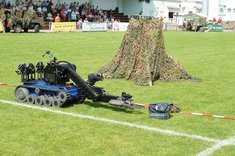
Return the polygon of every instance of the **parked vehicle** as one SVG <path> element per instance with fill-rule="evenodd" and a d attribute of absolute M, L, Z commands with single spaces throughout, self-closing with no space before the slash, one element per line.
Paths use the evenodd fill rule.
<path fill-rule="evenodd" d="M 44 25 L 44 21 L 43 14 L 39 12 L 33 10 L 15 11 L 14 11 L 10 9 L 4 9 L 4 13 L 6 17 L 4 22 L 5 30 L 6 32 L 10 32 L 12 29 L 15 33 L 19 33 L 23 31 L 27 33 L 29 29 L 33 29 L 35 33 L 39 32 L 41 27 Z"/>

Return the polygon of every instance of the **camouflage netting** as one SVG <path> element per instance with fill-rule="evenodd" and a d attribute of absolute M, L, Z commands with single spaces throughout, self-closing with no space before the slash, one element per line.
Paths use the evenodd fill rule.
<path fill-rule="evenodd" d="M 0 21 L 4 21 L 6 17 L 4 13 L 4 11 L 1 7 L 0 10 Z"/>
<path fill-rule="evenodd" d="M 130 80 L 134 80 L 137 84 L 142 85 L 150 85 L 151 87 L 153 81 L 160 80 L 164 81 L 187 80 L 197 80 L 186 72 L 179 63 L 174 60 L 174 58 L 167 54 L 165 47 L 164 42 L 162 27 L 162 23 L 160 19 L 147 19 L 143 18 L 139 20 L 131 19 L 126 33 L 117 54 L 110 63 L 103 67 L 99 72 L 103 73 L 106 78 L 124 78 Z"/>
<path fill-rule="evenodd" d="M 16 22 L 18 21 L 22 21 L 22 23 L 23 27 L 24 27 L 30 24 L 30 23 L 36 16 L 36 11 L 32 10 L 22 11 L 24 10 L 20 10 L 16 12 L 16 15 L 12 15 L 12 20 Z"/>
<path fill-rule="evenodd" d="M 235 31 L 235 21 L 228 21 L 224 22 L 224 29 L 226 30 Z"/>

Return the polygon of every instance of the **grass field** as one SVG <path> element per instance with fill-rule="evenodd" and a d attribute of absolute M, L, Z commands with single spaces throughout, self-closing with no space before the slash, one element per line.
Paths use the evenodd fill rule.
<path fill-rule="evenodd" d="M 0 155 L 173 155 L 182 156 L 195 155 L 208 148 L 212 147 L 215 143 L 193 138 L 170 135 L 121 125 L 57 114 L 53 113 L 0 103 Z M 168 51 L 175 59 L 179 61 L 186 70 L 194 76 L 201 78 L 203 82 L 173 82 L 169 83 L 157 81 L 152 87 L 137 86 L 134 82 L 125 80 L 112 80 L 108 79 L 97 83 L 98 86 L 103 86 L 109 94 L 119 95 L 123 90 L 131 94 L 136 102 L 145 103 L 164 101 L 177 103 L 185 112 L 197 112 L 230 116 L 235 117 L 234 104 L 235 106 L 235 71 L 234 73 L 235 65 L 235 33 L 202 33 L 180 32 L 164 32 L 166 47 Z M 59 60 L 65 60 L 73 63 L 77 65 L 77 72 L 86 80 L 88 73 L 93 73 L 97 71 L 104 65 L 113 58 L 122 40 L 124 33 L 114 32 L 102 32 L 98 33 L 56 33 L 0 34 L 0 82 L 6 82 L 16 84 L 20 84 L 20 77 L 15 72 L 19 63 L 36 63 L 41 60 L 47 63 L 48 57 L 41 57 L 46 50 L 50 50 Z M 235 136 L 235 121 L 195 116 L 190 116 L 182 114 L 174 114 L 170 120 L 164 121 L 149 118 L 147 110 L 131 110 L 113 107 L 103 103 L 96 103 L 87 100 L 84 104 L 63 108 L 52 108 L 58 110 L 137 124 L 194 135 L 223 140 Z M 0 100 L 14 101 L 14 87 L 0 86 Z M 229 145 L 221 148 L 215 151 L 213 155 L 223 155 L 221 156 L 235 155 L 235 145 Z"/>

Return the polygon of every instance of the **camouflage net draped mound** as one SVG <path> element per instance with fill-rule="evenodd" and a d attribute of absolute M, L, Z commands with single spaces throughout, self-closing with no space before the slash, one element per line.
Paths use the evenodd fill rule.
<path fill-rule="evenodd" d="M 139 20 L 135 19 L 131 19 L 126 33 L 119 49 L 116 56 L 112 60 L 112 61 L 102 68 L 99 72 L 103 73 L 106 78 L 123 78 L 134 81 L 140 85 L 150 85 L 151 87 L 153 81 L 160 80 L 164 81 L 187 80 L 194 80 L 196 79 L 186 72 L 179 63 L 174 60 L 174 58 L 167 54 L 164 43 L 162 28 L 162 23 L 160 19 L 143 19 L 145 18 Z"/>
<path fill-rule="evenodd" d="M 224 22 L 224 29 L 226 30 L 235 31 L 235 21 L 228 21 Z"/>

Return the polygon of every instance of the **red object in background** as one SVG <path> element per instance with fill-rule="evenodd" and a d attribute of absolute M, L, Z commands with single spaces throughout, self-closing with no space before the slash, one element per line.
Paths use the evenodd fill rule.
<path fill-rule="evenodd" d="M 222 24 L 222 19 L 220 17 L 218 20 L 219 25 L 220 24 Z"/>
<path fill-rule="evenodd" d="M 213 21 L 214 22 L 216 22 L 216 18 L 214 16 Z"/>

